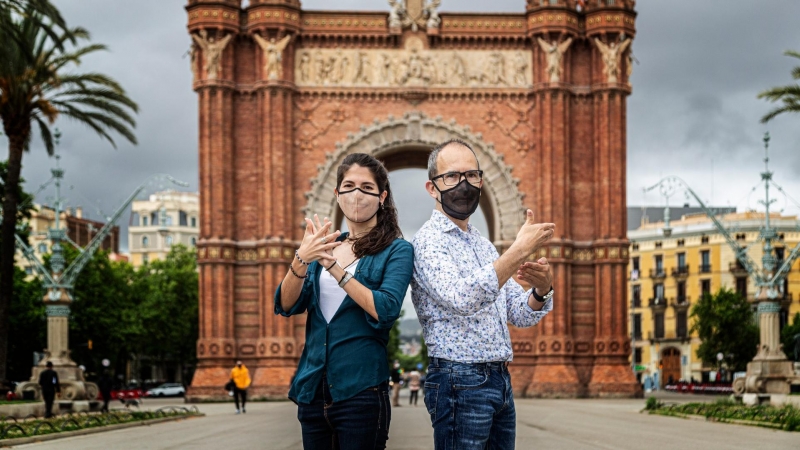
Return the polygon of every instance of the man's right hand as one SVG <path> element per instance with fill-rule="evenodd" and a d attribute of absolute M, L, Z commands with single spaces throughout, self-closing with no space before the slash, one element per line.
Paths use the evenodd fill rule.
<path fill-rule="evenodd" d="M 528 253 L 526 254 L 533 254 L 548 241 L 554 236 L 555 223 L 535 223 L 534 218 L 534 214 L 529 208 L 526 213 L 526 220 L 520 229 L 514 244 L 522 247 L 520 248 Z"/>

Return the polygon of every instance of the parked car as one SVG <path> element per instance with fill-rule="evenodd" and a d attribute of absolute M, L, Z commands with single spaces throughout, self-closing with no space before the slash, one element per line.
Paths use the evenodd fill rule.
<path fill-rule="evenodd" d="M 146 392 L 146 396 L 151 397 L 179 396 L 183 396 L 185 393 L 185 389 L 183 385 L 179 383 L 165 383 L 155 388 L 151 389 Z"/>

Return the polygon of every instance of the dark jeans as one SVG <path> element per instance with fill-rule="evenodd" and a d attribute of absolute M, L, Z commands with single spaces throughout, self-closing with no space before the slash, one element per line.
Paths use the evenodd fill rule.
<path fill-rule="evenodd" d="M 334 403 L 327 387 L 327 381 L 324 377 L 321 386 L 310 404 L 298 403 L 298 419 L 301 424 L 304 450 L 362 450 L 385 449 L 391 417 L 391 410 L 389 402 L 388 383 L 369 388 L 348 399 Z"/>
<path fill-rule="evenodd" d="M 55 396 L 55 392 L 49 393 L 51 392 L 43 392 L 42 394 L 45 404 L 45 417 L 48 418 L 52 417 L 52 409 L 54 401 Z"/>
<path fill-rule="evenodd" d="M 418 404 L 417 403 L 419 390 L 410 390 L 409 405 L 415 404 L 414 405 Z"/>
<path fill-rule="evenodd" d="M 240 408 L 240 398 L 241 400 L 241 409 L 244 410 L 246 401 L 247 393 L 247 389 L 240 389 L 234 386 L 234 396 L 237 412 Z"/>
<path fill-rule="evenodd" d="M 510 377 L 505 363 L 499 362 L 470 364 L 453 362 L 436 358 L 431 358 L 424 387 L 425 391 L 424 400 L 431 418 L 434 434 L 435 450 L 513 449 L 515 445 L 516 416 Z"/>

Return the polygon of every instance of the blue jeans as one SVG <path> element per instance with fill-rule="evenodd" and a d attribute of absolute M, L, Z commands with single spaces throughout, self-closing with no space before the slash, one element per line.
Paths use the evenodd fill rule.
<path fill-rule="evenodd" d="M 301 424 L 304 450 L 362 450 L 385 449 L 391 417 L 388 389 L 388 383 L 369 388 L 346 400 L 334 403 L 330 395 L 326 378 L 323 377 L 322 383 L 311 404 L 298 403 L 298 419 Z"/>
<path fill-rule="evenodd" d="M 483 363 L 459 363 L 431 357 L 424 387 L 425 391 L 424 400 L 429 413 L 434 431 L 435 450 L 515 449 L 516 415 L 510 376 L 505 364 L 501 362 Z"/>

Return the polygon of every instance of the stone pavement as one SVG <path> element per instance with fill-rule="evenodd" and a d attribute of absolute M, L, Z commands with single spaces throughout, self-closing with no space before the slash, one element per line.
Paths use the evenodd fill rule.
<path fill-rule="evenodd" d="M 754 427 L 695 421 L 638 413 L 644 404 L 644 400 L 548 400 L 525 399 L 516 401 L 518 414 L 517 448 L 542 450 L 555 449 L 687 449 L 720 450 L 769 448 L 775 450 L 800 448 L 800 433 L 792 433 Z M 300 427 L 296 419 L 296 406 L 290 402 L 261 402 L 249 404 L 247 414 L 233 415 L 233 404 L 199 404 L 206 417 L 54 441 L 17 447 L 42 450 L 169 449 L 248 449 L 292 450 L 301 449 Z M 420 399 L 420 406 L 394 408 L 388 450 L 417 450 L 432 449 L 432 432 L 426 411 Z M 145 407 L 154 408 L 177 403 L 181 400 L 146 400 Z M 704 400 L 708 397 L 677 395 L 667 398 L 673 401 Z"/>

